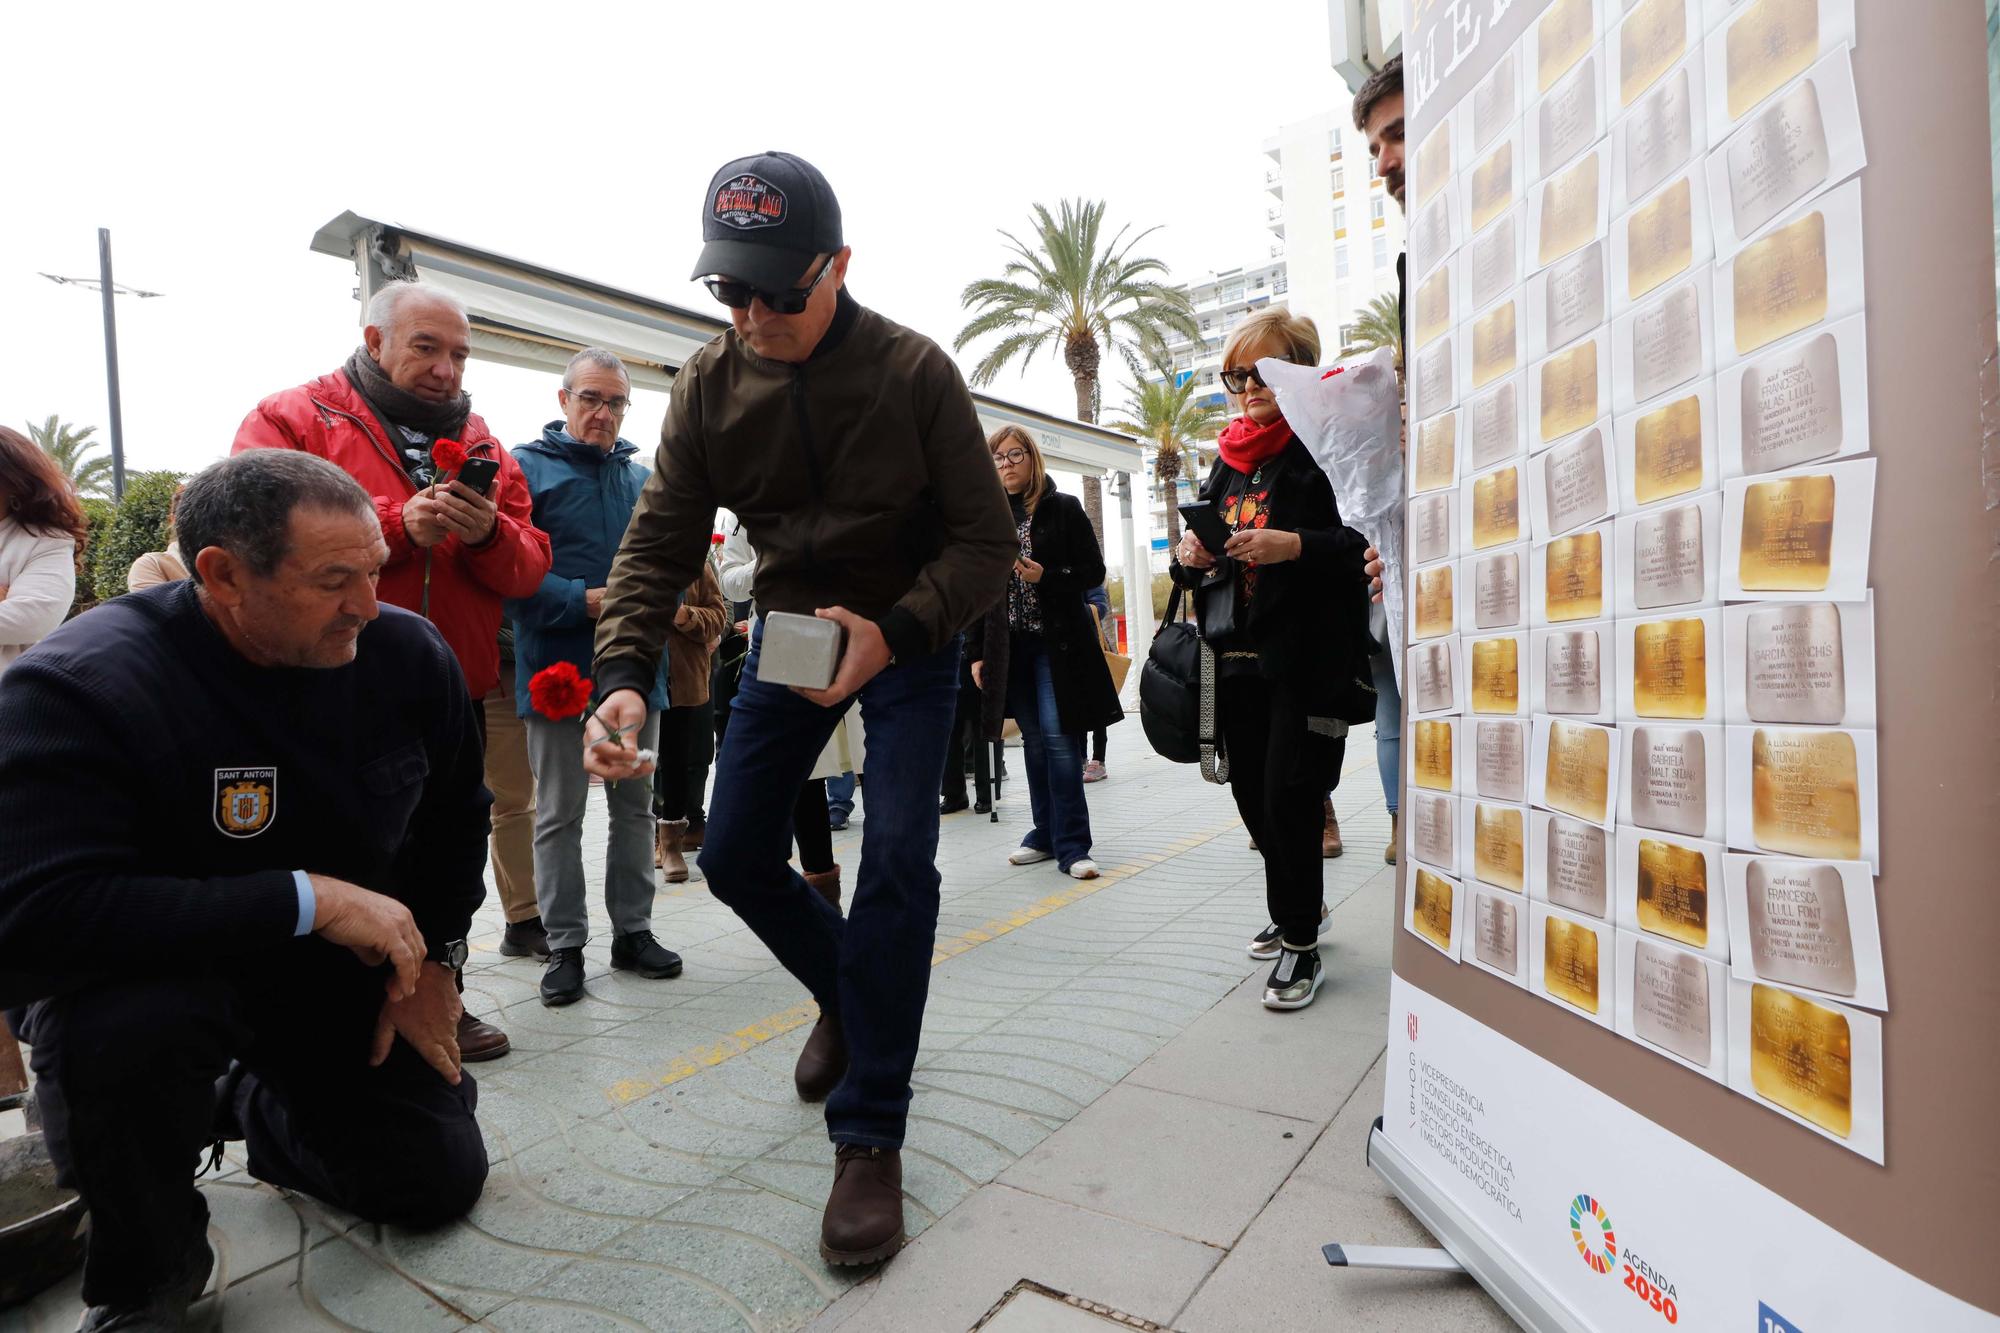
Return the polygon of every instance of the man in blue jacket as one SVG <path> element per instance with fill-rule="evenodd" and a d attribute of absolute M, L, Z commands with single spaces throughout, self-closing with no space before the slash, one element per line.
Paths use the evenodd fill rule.
<path fill-rule="evenodd" d="M 583 718 L 545 718 L 532 706 L 529 683 L 534 674 L 563 661 L 588 675 L 596 626 L 612 562 L 648 473 L 636 460 L 637 448 L 617 434 L 630 404 L 629 375 L 614 352 L 588 347 L 570 359 L 558 397 L 565 419 L 547 424 L 540 439 L 512 450 L 531 491 L 534 524 L 549 535 L 553 564 L 535 595 L 506 603 L 515 631 L 517 710 L 525 722 L 537 793 L 534 846 L 536 892 L 550 952 L 539 992 L 545 1006 L 570 1004 L 584 994 L 583 947 L 590 935 L 580 840 L 590 784 L 582 762 Z M 650 928 L 654 896 L 654 829 L 649 782 L 632 780 L 606 785 L 610 830 L 603 891 L 612 927 L 611 966 L 652 978 L 676 977 L 683 970 L 680 957 L 656 941 Z M 668 705 L 664 657 L 646 699 L 648 711 L 636 743 L 648 751 L 656 745 L 661 711 Z"/>

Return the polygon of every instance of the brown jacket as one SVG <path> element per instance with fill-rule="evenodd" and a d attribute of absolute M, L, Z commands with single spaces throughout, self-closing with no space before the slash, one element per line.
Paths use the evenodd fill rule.
<path fill-rule="evenodd" d="M 699 580 L 689 588 L 681 604 L 688 614 L 685 626 L 677 624 L 671 629 L 668 653 L 669 703 L 672 708 L 697 706 L 709 700 L 712 644 L 721 638 L 729 624 L 729 612 L 722 598 L 720 586 L 712 564 L 704 560 Z"/>
<path fill-rule="evenodd" d="M 691 357 L 676 378 L 656 460 L 611 571 L 597 635 L 594 673 L 602 690 L 648 688 L 676 606 L 670 591 L 692 585 L 706 556 L 715 510 L 725 505 L 738 516 L 760 557 L 753 594 L 761 610 L 803 613 L 837 605 L 878 622 L 892 652 L 902 660 L 938 651 L 1003 593 L 1019 544 L 971 397 L 952 361 L 935 343 L 857 305 L 843 289 L 832 326 L 806 363 L 765 361 L 727 330 Z"/>

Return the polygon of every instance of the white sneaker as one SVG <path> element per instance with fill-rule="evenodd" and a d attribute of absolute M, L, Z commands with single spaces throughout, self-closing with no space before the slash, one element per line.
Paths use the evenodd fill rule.
<path fill-rule="evenodd" d="M 1053 859 L 1053 853 L 1023 845 L 1010 854 L 1007 859 L 1010 865 L 1021 866 L 1033 864 Z"/>
<path fill-rule="evenodd" d="M 1100 871 L 1096 863 L 1088 858 L 1082 858 L 1071 864 L 1067 872 L 1070 876 L 1079 880 L 1089 880 L 1099 877 Z"/>

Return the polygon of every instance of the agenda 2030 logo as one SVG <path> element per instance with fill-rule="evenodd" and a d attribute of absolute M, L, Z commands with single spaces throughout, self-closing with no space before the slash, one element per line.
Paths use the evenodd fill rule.
<path fill-rule="evenodd" d="M 1613 1224 L 1602 1202 L 1588 1194 L 1579 1194 L 1572 1200 L 1569 1211 L 1569 1222 L 1573 1240 L 1583 1261 L 1596 1273 L 1607 1274 L 1616 1269 L 1623 1271 L 1623 1284 L 1672 1325 L 1679 1321 L 1675 1286 L 1644 1260 L 1628 1249 L 1621 1251 Z"/>

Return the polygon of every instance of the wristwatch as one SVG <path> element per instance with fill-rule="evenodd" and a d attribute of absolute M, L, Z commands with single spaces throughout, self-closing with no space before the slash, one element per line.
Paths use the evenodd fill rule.
<path fill-rule="evenodd" d="M 432 947 L 427 951 L 426 960 L 442 964 L 456 971 L 461 970 L 468 956 L 468 947 L 465 939 L 461 938 Z"/>

